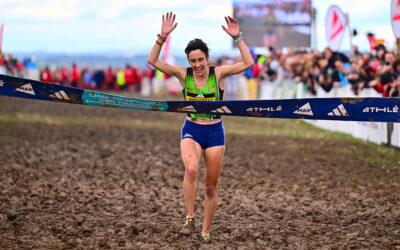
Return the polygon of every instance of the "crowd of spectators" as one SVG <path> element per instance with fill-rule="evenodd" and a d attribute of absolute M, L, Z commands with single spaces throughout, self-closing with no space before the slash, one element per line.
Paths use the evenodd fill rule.
<path fill-rule="evenodd" d="M 137 66 L 132 66 L 128 64 L 124 67 L 109 67 L 105 69 L 96 68 L 92 69 L 86 66 L 80 67 L 75 63 L 70 66 L 66 65 L 61 67 L 54 67 L 46 66 L 42 69 L 38 68 L 34 58 L 30 58 L 22 60 L 15 58 L 10 54 L 4 55 L 0 53 L 0 74 L 4 74 L 21 77 L 24 77 L 45 82 L 54 83 L 86 89 L 116 90 L 115 91 L 121 90 L 140 91 L 140 89 L 143 77 L 154 78 L 154 69 L 149 66 L 144 69 Z"/>
<path fill-rule="evenodd" d="M 373 53 L 360 53 L 355 46 L 350 56 L 338 52 L 334 52 L 327 48 L 322 51 L 316 50 L 310 51 L 287 48 L 284 54 L 282 49 L 269 48 L 267 55 L 258 55 L 252 51 L 256 64 L 244 73 L 250 85 L 254 83 L 255 88 L 260 87 L 263 82 L 270 82 L 278 86 L 284 79 L 293 79 L 295 83 L 303 83 L 306 87 L 309 95 L 315 95 L 318 87 L 328 92 L 335 88 L 348 86 L 355 96 L 366 88 L 373 88 L 384 97 L 395 97 L 400 96 L 400 60 L 393 52 L 389 51 L 382 45 L 378 45 Z M 56 68 L 46 67 L 38 69 L 34 59 L 19 60 L 9 55 L 0 55 L 0 73 L 18 76 L 87 89 L 117 90 L 140 91 L 143 78 L 153 79 L 155 71 L 150 65 L 144 68 L 128 65 L 122 68 L 110 67 L 103 69 L 90 69 L 86 67 L 81 68 L 76 64 Z M 211 65 L 216 65 L 236 62 L 239 58 L 222 57 L 211 61 Z M 261 97 L 256 95 L 252 99 Z"/>
<path fill-rule="evenodd" d="M 356 47 L 354 47 L 350 57 L 338 52 L 333 52 L 327 47 L 321 52 L 317 50 L 310 52 L 300 50 L 296 51 L 290 48 L 284 53 L 279 49 L 269 48 L 270 55 L 267 57 L 257 56 L 257 62 L 256 67 L 262 70 L 254 70 L 258 73 L 253 76 L 261 80 L 273 81 L 277 79 L 285 79 L 290 78 L 294 79 L 296 83 L 305 83 L 310 95 L 315 95 L 318 87 L 328 92 L 335 88 L 339 87 L 350 86 L 354 95 L 358 95 L 364 88 L 373 88 L 384 97 L 394 97 L 400 96 L 400 58 L 397 58 L 393 52 L 387 50 L 384 45 L 378 45 L 375 49 L 375 53 L 360 53 Z"/>

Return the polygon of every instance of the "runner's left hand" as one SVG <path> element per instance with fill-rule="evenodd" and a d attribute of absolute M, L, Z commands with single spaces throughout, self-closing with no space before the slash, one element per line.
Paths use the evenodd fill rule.
<path fill-rule="evenodd" d="M 237 20 L 229 16 L 225 16 L 225 19 L 228 27 L 226 28 L 223 24 L 222 26 L 223 30 L 228 33 L 231 37 L 235 37 L 239 35 L 239 25 Z"/>

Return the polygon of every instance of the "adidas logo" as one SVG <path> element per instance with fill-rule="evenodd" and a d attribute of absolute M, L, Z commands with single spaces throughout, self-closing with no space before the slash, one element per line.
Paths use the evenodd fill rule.
<path fill-rule="evenodd" d="M 328 113 L 328 116 L 349 116 L 349 114 L 345 108 L 344 108 L 343 104 L 341 104 L 331 112 Z"/>
<path fill-rule="evenodd" d="M 56 92 L 53 94 L 49 95 L 50 97 L 64 100 L 70 100 L 70 99 L 66 93 L 62 90 L 57 92 Z"/>
<path fill-rule="evenodd" d="M 297 110 L 292 113 L 298 114 L 305 115 L 313 116 L 313 113 L 310 105 L 308 101 L 306 104 L 305 104 Z"/>
<path fill-rule="evenodd" d="M 34 89 L 33 88 L 31 84 L 29 83 L 27 84 L 26 84 L 14 90 L 21 92 L 33 95 L 35 95 Z"/>
<path fill-rule="evenodd" d="M 4 85 L 4 81 L 0 80 L 0 87 L 3 87 Z"/>
<path fill-rule="evenodd" d="M 193 138 L 193 136 L 187 133 L 182 137 L 185 138 Z"/>
<path fill-rule="evenodd" d="M 205 98 L 203 94 L 199 94 L 195 97 L 198 98 Z"/>
<path fill-rule="evenodd" d="M 178 109 L 178 111 L 184 111 L 193 112 L 197 112 L 195 108 L 191 105 L 189 106 L 188 106 Z"/>
<path fill-rule="evenodd" d="M 233 113 L 225 106 L 221 106 L 223 107 L 210 111 L 213 113 Z"/>

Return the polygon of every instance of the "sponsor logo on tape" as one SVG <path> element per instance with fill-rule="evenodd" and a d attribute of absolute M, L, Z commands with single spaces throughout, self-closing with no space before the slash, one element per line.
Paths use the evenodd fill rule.
<path fill-rule="evenodd" d="M 277 106 L 279 107 L 251 107 L 247 109 L 246 110 L 246 111 L 251 112 L 261 112 L 265 111 L 270 112 L 282 111 L 282 106 Z"/>
<path fill-rule="evenodd" d="M 188 95 L 187 100 L 188 101 L 212 101 L 216 100 L 215 97 L 205 98 L 204 97 L 200 98 L 194 97 L 189 97 Z"/>
<path fill-rule="evenodd" d="M 221 106 L 223 107 L 210 111 L 213 113 L 223 113 L 221 114 L 228 113 L 233 113 L 225 106 Z"/>
<path fill-rule="evenodd" d="M 146 110 L 166 110 L 168 106 L 163 102 L 148 100 L 144 100 L 124 97 L 106 94 L 101 93 L 93 91 L 85 91 L 84 95 L 82 96 L 82 100 L 89 105 L 95 105 L 102 106 L 107 105 L 111 107 L 127 108 L 131 109 Z"/>
<path fill-rule="evenodd" d="M 385 107 L 381 108 L 377 107 L 367 107 L 363 109 L 363 112 L 366 113 L 376 113 L 380 112 L 389 113 L 397 113 L 399 112 L 399 108 L 396 104 L 394 107 Z"/>
<path fill-rule="evenodd" d="M 30 83 L 26 84 L 14 90 L 25 93 L 32 95 L 36 95 L 35 94 L 34 90 L 31 84 Z"/>
<path fill-rule="evenodd" d="M 191 105 L 190 106 L 186 106 L 182 108 L 176 109 L 179 111 L 184 111 L 193 112 L 197 112 L 195 108 Z"/>
<path fill-rule="evenodd" d="M 349 116 L 349 114 L 345 108 L 344 108 L 343 104 L 339 104 L 337 108 L 333 109 L 333 111 L 328 113 L 328 116 Z"/>
<path fill-rule="evenodd" d="M 297 110 L 292 113 L 298 114 L 305 115 L 313 116 L 313 113 L 309 102 L 308 102 L 305 104 Z"/>
<path fill-rule="evenodd" d="M 59 99 L 64 100 L 70 100 L 70 99 L 66 93 L 62 90 L 61 91 L 55 92 L 56 93 L 50 95 L 50 97 Z"/>
<path fill-rule="evenodd" d="M 3 87 L 4 85 L 4 81 L 0 80 L 0 87 Z"/>

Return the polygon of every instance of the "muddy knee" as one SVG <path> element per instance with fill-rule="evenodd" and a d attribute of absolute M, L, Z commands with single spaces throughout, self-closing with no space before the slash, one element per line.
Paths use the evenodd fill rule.
<path fill-rule="evenodd" d="M 217 189 L 216 187 L 206 186 L 205 190 L 206 196 L 211 198 L 217 195 Z"/>
<path fill-rule="evenodd" d="M 189 180 L 194 181 L 195 181 L 197 177 L 198 171 L 197 165 L 191 165 L 187 168 L 186 175 L 186 176 Z"/>

